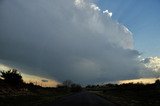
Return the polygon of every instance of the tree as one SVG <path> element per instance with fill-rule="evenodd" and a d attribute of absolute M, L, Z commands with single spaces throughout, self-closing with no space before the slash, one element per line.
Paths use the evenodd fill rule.
<path fill-rule="evenodd" d="M 63 85 L 70 88 L 73 83 L 71 80 L 67 80 L 63 82 Z"/>
<path fill-rule="evenodd" d="M 154 84 L 155 84 L 156 88 L 158 88 L 159 90 L 160 86 L 160 80 L 158 79 L 157 79 Z"/>
<path fill-rule="evenodd" d="M 155 82 L 156 85 L 160 85 L 160 80 L 158 78 Z"/>
<path fill-rule="evenodd" d="M 18 86 L 22 84 L 23 82 L 22 76 L 20 74 L 16 69 L 12 69 L 8 71 L 0 71 L 1 75 L 0 75 L 6 83 L 10 84 L 11 85 Z"/>

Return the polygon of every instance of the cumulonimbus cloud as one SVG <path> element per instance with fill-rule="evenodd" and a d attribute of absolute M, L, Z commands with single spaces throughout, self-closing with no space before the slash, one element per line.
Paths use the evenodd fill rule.
<path fill-rule="evenodd" d="M 133 49 L 133 40 L 132 33 L 123 25 L 111 19 L 111 17 L 107 15 L 104 15 L 96 4 L 83 0 L 16 0 L 5 0 L 0 3 L 0 46 L 1 50 L 0 55 L 0 59 L 7 64 L 15 64 L 15 66 L 19 67 L 24 69 L 26 73 L 30 73 L 57 79 L 57 80 L 62 81 L 68 79 L 72 80 L 79 83 L 92 83 L 118 80 L 135 78 L 139 76 L 138 70 L 140 69 L 139 60 L 136 58 L 139 56 L 139 52 Z"/>
<path fill-rule="evenodd" d="M 146 58 L 141 60 L 141 63 L 145 66 L 143 67 L 144 69 L 140 71 L 140 76 L 143 77 L 149 77 L 156 78 L 160 77 L 160 57 L 148 57 Z"/>

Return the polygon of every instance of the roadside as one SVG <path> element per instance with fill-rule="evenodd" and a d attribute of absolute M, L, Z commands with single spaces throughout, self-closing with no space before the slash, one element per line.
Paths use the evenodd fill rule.
<path fill-rule="evenodd" d="M 22 94 L 18 95 L 20 94 L 17 95 L 15 92 L 15 95 L 3 96 L 0 97 L 0 106 L 18 106 L 16 105 L 21 106 L 37 106 L 53 102 L 54 101 L 63 97 L 72 94 L 69 92 L 56 92 L 52 90 L 44 89 L 40 89 L 35 93 L 28 91 L 31 93 Z"/>
<path fill-rule="evenodd" d="M 143 90 L 144 89 L 140 90 L 106 90 L 105 92 L 103 91 L 97 91 L 91 92 L 110 101 L 115 104 L 119 106 L 159 106 L 160 102 L 159 97 L 160 99 L 160 90 L 151 90 L 153 89 L 147 90 Z"/>

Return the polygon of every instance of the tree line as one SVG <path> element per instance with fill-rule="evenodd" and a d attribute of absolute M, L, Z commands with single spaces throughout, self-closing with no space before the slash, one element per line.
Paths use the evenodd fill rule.
<path fill-rule="evenodd" d="M 2 82 L 7 84 L 12 87 L 16 87 L 18 89 L 26 88 L 30 90 L 34 91 L 39 88 L 45 88 L 47 87 L 43 87 L 39 85 L 35 85 L 34 83 L 30 82 L 31 83 L 26 83 L 23 79 L 21 73 L 17 71 L 19 70 L 16 69 L 11 69 L 7 71 L 2 70 L 4 71 L 0 71 L 0 79 Z M 53 87 L 51 88 L 57 90 L 55 91 L 64 92 L 78 92 L 82 90 L 82 88 L 80 84 L 73 83 L 71 80 L 67 80 L 63 82 L 60 84 L 56 86 L 58 87 L 54 88 Z"/>

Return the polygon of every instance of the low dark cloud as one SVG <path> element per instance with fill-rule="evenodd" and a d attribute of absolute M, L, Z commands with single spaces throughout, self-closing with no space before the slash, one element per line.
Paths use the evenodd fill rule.
<path fill-rule="evenodd" d="M 76 82 L 81 83 L 93 83 L 119 80 L 126 79 L 130 79 L 139 77 L 139 71 L 141 67 L 139 64 L 138 56 L 140 55 L 138 51 L 133 50 L 133 42 L 132 33 L 124 26 L 112 20 L 110 16 L 102 13 L 99 9 L 95 9 L 97 5 L 90 7 L 91 3 L 81 0 L 13 0 L 5 0 L 0 7 L 0 58 L 3 63 L 17 67 L 19 67 L 24 70 L 25 73 L 31 73 L 50 78 L 54 78 L 60 81 L 70 79 Z"/>
<path fill-rule="evenodd" d="M 40 80 L 43 82 L 48 82 L 48 80 L 44 79 Z"/>

